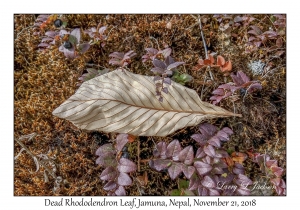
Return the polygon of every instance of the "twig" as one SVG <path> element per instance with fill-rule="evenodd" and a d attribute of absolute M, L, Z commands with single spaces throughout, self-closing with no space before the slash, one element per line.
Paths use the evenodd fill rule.
<path fill-rule="evenodd" d="M 153 39 L 156 41 L 159 51 L 160 50 L 158 41 L 157 40 L 157 39 L 151 36 L 148 38 Z"/>
<path fill-rule="evenodd" d="M 140 171 L 140 142 L 138 139 L 137 143 L 138 141 L 137 150 L 138 164 L 137 169 L 139 173 Z"/>
<path fill-rule="evenodd" d="M 34 27 L 35 26 L 29 26 L 27 27 L 22 29 L 17 35 L 15 39 L 16 40 L 17 40 L 20 34 L 26 29 Z"/>
<path fill-rule="evenodd" d="M 202 28 L 201 17 L 202 16 L 198 15 L 198 21 L 201 35 L 203 42 L 205 52 L 205 56 L 207 60 L 208 59 L 208 55 L 206 42 L 205 39 Z"/>
<path fill-rule="evenodd" d="M 42 165 L 55 180 L 57 179 L 57 177 L 50 168 L 48 168 L 45 164 L 38 160 L 37 156 L 32 153 L 20 140 L 25 138 L 24 137 L 20 137 L 19 139 L 15 139 L 16 142 L 23 148 L 24 148 L 24 150 L 35 160 L 33 161 L 37 161 L 39 165 Z M 29 134 L 31 135 L 30 139 L 34 137 L 35 136 L 37 135 L 34 132 L 33 134 Z M 28 134 L 27 136 L 29 136 Z"/>

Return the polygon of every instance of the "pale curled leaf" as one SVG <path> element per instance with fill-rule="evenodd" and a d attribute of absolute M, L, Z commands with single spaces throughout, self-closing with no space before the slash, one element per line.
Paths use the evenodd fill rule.
<path fill-rule="evenodd" d="M 195 126 L 204 120 L 218 117 L 239 116 L 214 105 L 201 101 L 196 91 L 185 87 L 175 82 L 168 86 L 168 94 L 162 93 L 163 101 L 161 102 L 157 99 L 156 92 L 156 87 L 152 77 L 134 74 L 125 70 L 118 69 L 116 70 L 89 80 L 83 83 L 73 96 L 68 99 L 56 109 L 52 112 L 55 116 L 66 119 L 70 121 L 79 128 L 89 130 L 97 130 L 107 132 L 127 133 L 137 136 L 166 136 L 174 132 L 179 129 L 189 126 Z"/>

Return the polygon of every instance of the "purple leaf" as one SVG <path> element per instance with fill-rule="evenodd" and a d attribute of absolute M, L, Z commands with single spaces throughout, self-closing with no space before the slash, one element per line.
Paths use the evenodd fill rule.
<path fill-rule="evenodd" d="M 183 164 L 182 166 L 182 170 L 187 179 L 190 179 L 194 173 L 195 171 L 195 167 L 193 166 L 188 166 Z"/>
<path fill-rule="evenodd" d="M 216 184 L 213 179 L 209 176 L 205 176 L 201 182 L 202 185 L 207 188 L 215 188 L 216 186 Z"/>
<path fill-rule="evenodd" d="M 48 41 L 52 41 L 54 39 L 52 38 L 47 37 L 45 38 L 44 38 L 40 41 L 43 42 Z"/>
<path fill-rule="evenodd" d="M 145 49 L 150 56 L 156 55 L 158 52 L 158 50 L 154 48 L 145 48 Z"/>
<path fill-rule="evenodd" d="M 70 42 L 70 38 L 73 36 L 76 38 L 73 43 L 73 44 L 78 45 L 76 44 L 80 43 L 81 37 L 80 29 L 78 28 L 77 28 L 73 30 L 70 35 L 69 40 Z"/>
<path fill-rule="evenodd" d="M 190 180 L 190 181 L 188 189 L 191 190 L 196 190 L 200 184 L 200 180 L 198 176 L 197 175 L 193 175 Z"/>
<path fill-rule="evenodd" d="M 246 83 L 250 81 L 249 77 L 244 73 L 242 71 L 238 71 L 236 75 L 232 74 L 231 73 L 231 78 L 232 78 L 234 82 L 237 86 L 241 86 Z"/>
<path fill-rule="evenodd" d="M 234 22 L 238 23 L 236 22 L 242 22 L 243 20 L 240 16 L 236 16 L 234 19 Z"/>
<path fill-rule="evenodd" d="M 200 175 L 204 175 L 208 173 L 212 170 L 212 166 L 211 165 L 200 161 L 196 161 L 194 164 L 194 166 L 199 174 Z"/>
<path fill-rule="evenodd" d="M 138 55 L 132 50 L 131 50 L 126 53 L 125 54 L 123 58 L 123 60 L 130 59 L 135 56 Z"/>
<path fill-rule="evenodd" d="M 256 89 L 257 89 L 261 90 L 262 88 L 261 84 L 256 82 L 255 82 L 251 84 L 247 90 L 247 91 L 251 93 L 252 92 Z"/>
<path fill-rule="evenodd" d="M 223 96 L 225 93 L 223 88 L 218 88 L 211 93 L 213 94 Z"/>
<path fill-rule="evenodd" d="M 180 161 L 187 165 L 191 165 L 193 163 L 194 157 L 194 153 L 193 148 L 192 146 L 188 146 L 185 148 L 181 151 L 180 150 L 179 157 L 179 161 Z"/>
<path fill-rule="evenodd" d="M 278 166 L 278 164 L 277 160 L 268 160 L 270 161 L 266 161 L 266 164 L 265 162 L 266 167 L 271 168 L 271 166 Z"/>
<path fill-rule="evenodd" d="M 155 169 L 155 170 L 160 171 L 164 169 L 169 167 L 172 163 L 172 161 L 167 159 L 166 160 L 162 159 L 155 159 L 157 160 L 153 160 L 149 161 L 150 168 L 151 167 Z"/>
<path fill-rule="evenodd" d="M 237 185 L 241 186 L 245 186 L 253 184 L 252 183 L 252 182 L 247 176 L 242 174 L 238 174 L 236 179 L 234 181 Z"/>
<path fill-rule="evenodd" d="M 260 28 L 254 25 L 251 25 L 253 26 L 249 26 L 255 31 L 256 35 L 258 35 L 262 34 L 262 32 Z M 249 32 L 248 31 L 248 33 L 249 33 Z"/>
<path fill-rule="evenodd" d="M 109 57 L 116 58 L 120 60 L 122 60 L 124 56 L 124 53 L 118 52 L 114 52 L 110 54 Z"/>
<path fill-rule="evenodd" d="M 207 140 L 217 132 L 217 127 L 213 125 L 206 123 L 204 123 L 200 125 L 199 128 L 200 131 L 205 138 L 206 136 L 206 140 Z"/>
<path fill-rule="evenodd" d="M 100 34 L 104 34 L 104 33 L 107 28 L 108 27 L 104 26 L 100 28 L 99 31 Z"/>
<path fill-rule="evenodd" d="M 157 67 L 155 67 L 150 70 L 151 71 L 154 73 L 157 73 L 161 75 L 162 74 L 164 73 L 164 69 Z"/>
<path fill-rule="evenodd" d="M 58 35 L 58 32 L 52 31 L 48 31 L 44 34 L 47 36 L 53 38 L 55 38 L 56 35 Z"/>
<path fill-rule="evenodd" d="M 224 129 L 220 129 L 225 132 L 229 135 L 233 134 L 233 132 L 230 128 L 226 127 L 222 128 Z"/>
<path fill-rule="evenodd" d="M 166 64 L 160 60 L 156 59 L 155 58 L 152 62 L 154 66 L 165 70 L 166 68 Z"/>
<path fill-rule="evenodd" d="M 168 57 L 165 57 L 165 62 L 166 66 L 168 66 L 176 61 L 170 56 L 166 56 Z"/>
<path fill-rule="evenodd" d="M 170 176 L 171 179 L 173 180 L 182 172 L 182 168 L 181 163 L 179 163 L 173 162 L 171 166 L 168 168 L 168 172 Z"/>
<path fill-rule="evenodd" d="M 118 167 L 119 172 L 129 173 L 135 171 L 136 171 L 137 167 L 135 163 L 128 159 L 124 158 L 120 158 L 119 163 L 117 169 Z"/>
<path fill-rule="evenodd" d="M 212 174 L 223 174 L 224 172 L 222 168 L 218 167 L 214 167 L 212 171 Z"/>
<path fill-rule="evenodd" d="M 238 175 L 239 174 L 244 174 L 245 173 L 245 169 L 244 169 L 243 165 L 242 165 L 239 163 L 235 163 L 233 168 L 232 172 Z"/>
<path fill-rule="evenodd" d="M 190 137 L 192 138 L 202 146 L 204 146 L 206 143 L 206 137 L 204 135 L 200 134 L 194 134 Z"/>
<path fill-rule="evenodd" d="M 178 140 L 173 140 L 167 147 L 166 156 L 169 158 L 173 157 L 171 158 L 175 161 L 178 161 L 179 159 L 179 154 L 182 149 L 180 144 Z"/>
<path fill-rule="evenodd" d="M 163 90 L 162 91 L 167 94 L 168 94 L 168 89 L 169 88 L 165 87 L 161 89 Z"/>
<path fill-rule="evenodd" d="M 220 140 L 223 141 L 229 141 L 229 136 L 228 135 L 225 131 L 221 130 L 219 131 L 218 131 L 215 137 L 216 137 Z"/>
<path fill-rule="evenodd" d="M 162 54 L 164 57 L 165 58 L 169 57 L 171 53 L 172 49 L 171 51 L 171 48 L 167 48 L 163 50 L 161 50 L 157 53 L 160 54 Z"/>
<path fill-rule="evenodd" d="M 229 157 L 229 156 L 227 152 L 223 150 L 216 150 L 215 153 L 216 151 L 215 157 L 218 158 L 222 158 Z"/>
<path fill-rule="evenodd" d="M 215 157 L 215 148 L 213 146 L 209 145 L 207 146 L 205 146 L 204 149 L 203 149 L 206 154 L 211 157 Z"/>
<path fill-rule="evenodd" d="M 90 48 L 90 44 L 88 43 L 82 43 L 84 44 L 80 44 L 78 48 L 80 49 L 78 50 L 82 53 L 84 53 Z"/>
<path fill-rule="evenodd" d="M 118 177 L 117 183 L 121 186 L 128 186 L 132 184 L 132 180 L 128 174 L 126 173 L 121 172 Z"/>
<path fill-rule="evenodd" d="M 202 147 L 199 147 L 196 153 L 195 158 L 202 158 L 207 155 L 206 154 L 205 152 L 204 152 Z"/>
<path fill-rule="evenodd" d="M 154 81 L 160 80 L 162 78 L 159 76 L 154 76 Z"/>
<path fill-rule="evenodd" d="M 162 159 L 166 159 L 167 158 L 166 154 L 167 146 L 165 142 L 159 142 L 156 147 L 156 150 L 154 150 L 154 157 L 159 157 L 159 155 Z"/>
<path fill-rule="evenodd" d="M 283 169 L 281 167 L 273 166 L 272 165 L 271 170 L 276 177 L 281 177 L 283 173 Z"/>
<path fill-rule="evenodd" d="M 40 47 L 46 47 L 51 46 L 49 44 L 45 43 L 41 43 L 37 46 Z"/>
<path fill-rule="evenodd" d="M 200 185 L 197 190 L 198 191 L 198 195 L 201 196 L 208 196 L 209 194 L 208 189 Z"/>
<path fill-rule="evenodd" d="M 109 64 L 113 65 L 117 65 L 117 66 L 121 65 L 121 60 L 120 60 L 113 58 L 109 60 Z"/>
<path fill-rule="evenodd" d="M 123 186 L 119 186 L 117 190 L 115 192 L 116 195 L 119 196 L 126 196 L 126 192 Z"/>
<path fill-rule="evenodd" d="M 115 149 L 114 149 L 112 144 L 108 143 L 110 144 L 105 144 L 98 148 L 95 153 L 98 156 L 108 156 L 106 155 L 114 156 L 116 154 Z"/>
<path fill-rule="evenodd" d="M 113 181 L 109 181 L 103 188 L 104 190 L 109 191 L 114 190 L 117 186 L 117 184 Z"/>
<path fill-rule="evenodd" d="M 116 140 L 116 150 L 118 151 L 122 151 L 123 147 L 125 146 L 128 141 L 128 134 L 120 133 L 122 134 L 118 134 Z"/>
<path fill-rule="evenodd" d="M 100 176 L 100 179 L 103 180 L 113 180 L 117 177 L 118 173 L 114 167 L 108 166 L 110 167 L 108 167 L 104 170 L 103 171 Z"/>
<path fill-rule="evenodd" d="M 212 161 L 213 162 L 211 157 L 207 155 L 203 158 L 202 157 L 202 162 L 204 162 L 204 163 L 212 165 Z"/>
<path fill-rule="evenodd" d="M 177 62 L 170 64 L 167 68 L 167 70 L 170 70 L 179 66 L 185 63 L 186 62 Z"/>
<path fill-rule="evenodd" d="M 218 137 L 217 136 L 213 136 L 208 142 L 209 144 L 218 148 L 222 147 L 221 146 L 221 143 Z"/>
<path fill-rule="evenodd" d="M 244 187 L 240 188 L 239 187 L 236 191 L 236 194 L 244 196 L 248 196 L 251 195 L 251 191 L 248 189 Z"/>
<path fill-rule="evenodd" d="M 73 47 L 70 49 L 68 49 L 64 48 L 64 55 L 68 58 L 73 59 L 77 57 L 75 53 L 75 48 Z"/>
<path fill-rule="evenodd" d="M 96 160 L 96 164 L 97 164 L 104 167 L 113 166 L 117 166 L 117 162 L 115 156 L 111 155 L 107 155 L 105 156 L 99 156 Z"/>

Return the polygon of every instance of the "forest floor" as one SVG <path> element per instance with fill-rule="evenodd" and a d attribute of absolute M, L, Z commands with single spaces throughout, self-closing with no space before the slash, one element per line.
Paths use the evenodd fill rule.
<path fill-rule="evenodd" d="M 223 146 L 226 150 L 246 154 L 248 158 L 241 162 L 246 170 L 246 175 L 252 180 L 264 179 L 265 175 L 251 158 L 252 153 L 268 154 L 273 159 L 278 161 L 278 166 L 284 169 L 282 177 L 286 182 L 286 52 L 285 15 L 262 14 L 258 15 L 201 15 L 202 30 L 205 37 L 208 54 L 219 55 L 232 62 L 232 70 L 226 75 L 218 67 L 194 69 L 200 57 L 204 60 L 206 55 L 198 20 L 199 15 L 165 15 L 103 15 L 63 15 L 62 19 L 67 21 L 67 29 L 79 28 L 83 31 L 93 27 L 106 26 L 104 46 L 98 44 L 92 45 L 88 51 L 75 59 L 67 59 L 59 49 L 57 44 L 43 50 L 38 47 L 46 31 L 55 29 L 53 23 L 45 24 L 44 28 L 34 27 L 38 15 L 23 15 L 14 16 L 15 32 L 14 55 L 14 136 L 16 140 L 25 135 L 36 133 L 36 137 L 23 139 L 22 144 L 33 154 L 24 151 L 20 154 L 22 146 L 15 140 L 14 156 L 20 155 L 14 161 L 14 196 L 35 195 L 39 196 L 60 195 L 86 196 L 91 195 L 108 195 L 103 188 L 104 184 L 99 177 L 103 169 L 95 163 L 97 157 L 95 153 L 99 146 L 111 141 L 116 135 L 95 131 L 87 131 L 77 128 L 70 122 L 51 115 L 56 108 L 77 91 L 80 82 L 79 78 L 86 72 L 87 67 L 93 64 L 113 70 L 117 68 L 109 64 L 109 55 L 113 52 L 127 52 L 132 49 L 137 54 L 127 67 L 132 73 L 153 76 L 151 62 L 143 63 L 141 57 L 146 53 L 145 48 L 172 49 L 171 57 L 186 64 L 180 67 L 180 72 L 190 74 L 194 79 L 184 85 L 189 88 L 195 89 L 203 101 L 209 102 L 213 91 L 221 84 L 232 82 L 230 75 L 242 71 L 253 81 L 260 83 L 263 89 L 249 93 L 241 90 L 223 99 L 216 105 L 232 112 L 242 114 L 241 118 L 236 117 L 211 119 L 206 121 L 220 128 L 227 126 L 235 132 Z M 172 180 L 166 172 L 158 172 L 149 167 L 147 160 L 151 159 L 155 144 L 160 141 L 170 142 L 174 139 L 178 139 L 182 146 L 195 145 L 191 135 L 198 132 L 198 125 L 179 130 L 166 137 L 139 137 L 128 146 L 129 158 L 139 165 L 139 170 L 130 175 L 136 178 L 131 186 L 126 187 L 126 194 L 134 196 L 145 195 L 170 195 L 171 190 L 178 189 L 179 180 L 185 179 L 182 173 L 178 179 Z M 277 195 L 274 190 L 253 192 L 252 195 Z M 44 163 L 53 172 L 52 177 L 38 161 Z M 90 37 L 82 32 L 82 40 L 89 42 Z M 145 179 L 142 184 L 137 179 Z"/>

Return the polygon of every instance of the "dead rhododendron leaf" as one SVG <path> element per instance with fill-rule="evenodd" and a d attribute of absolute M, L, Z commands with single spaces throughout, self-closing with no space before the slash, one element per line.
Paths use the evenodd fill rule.
<path fill-rule="evenodd" d="M 163 100 L 161 103 L 156 96 L 156 86 L 153 77 L 134 74 L 125 70 L 118 69 L 109 73 L 99 76 L 83 83 L 74 95 L 68 99 L 56 109 L 52 112 L 55 116 L 66 119 L 70 121 L 79 128 L 89 130 L 96 130 L 108 132 L 126 133 L 137 136 L 166 136 L 184 127 L 197 125 L 204 120 L 220 117 L 241 116 L 240 114 L 235 114 L 213 105 L 206 102 L 201 101 L 196 91 L 185 87 L 175 82 L 168 86 L 168 94 L 162 93 Z"/>

